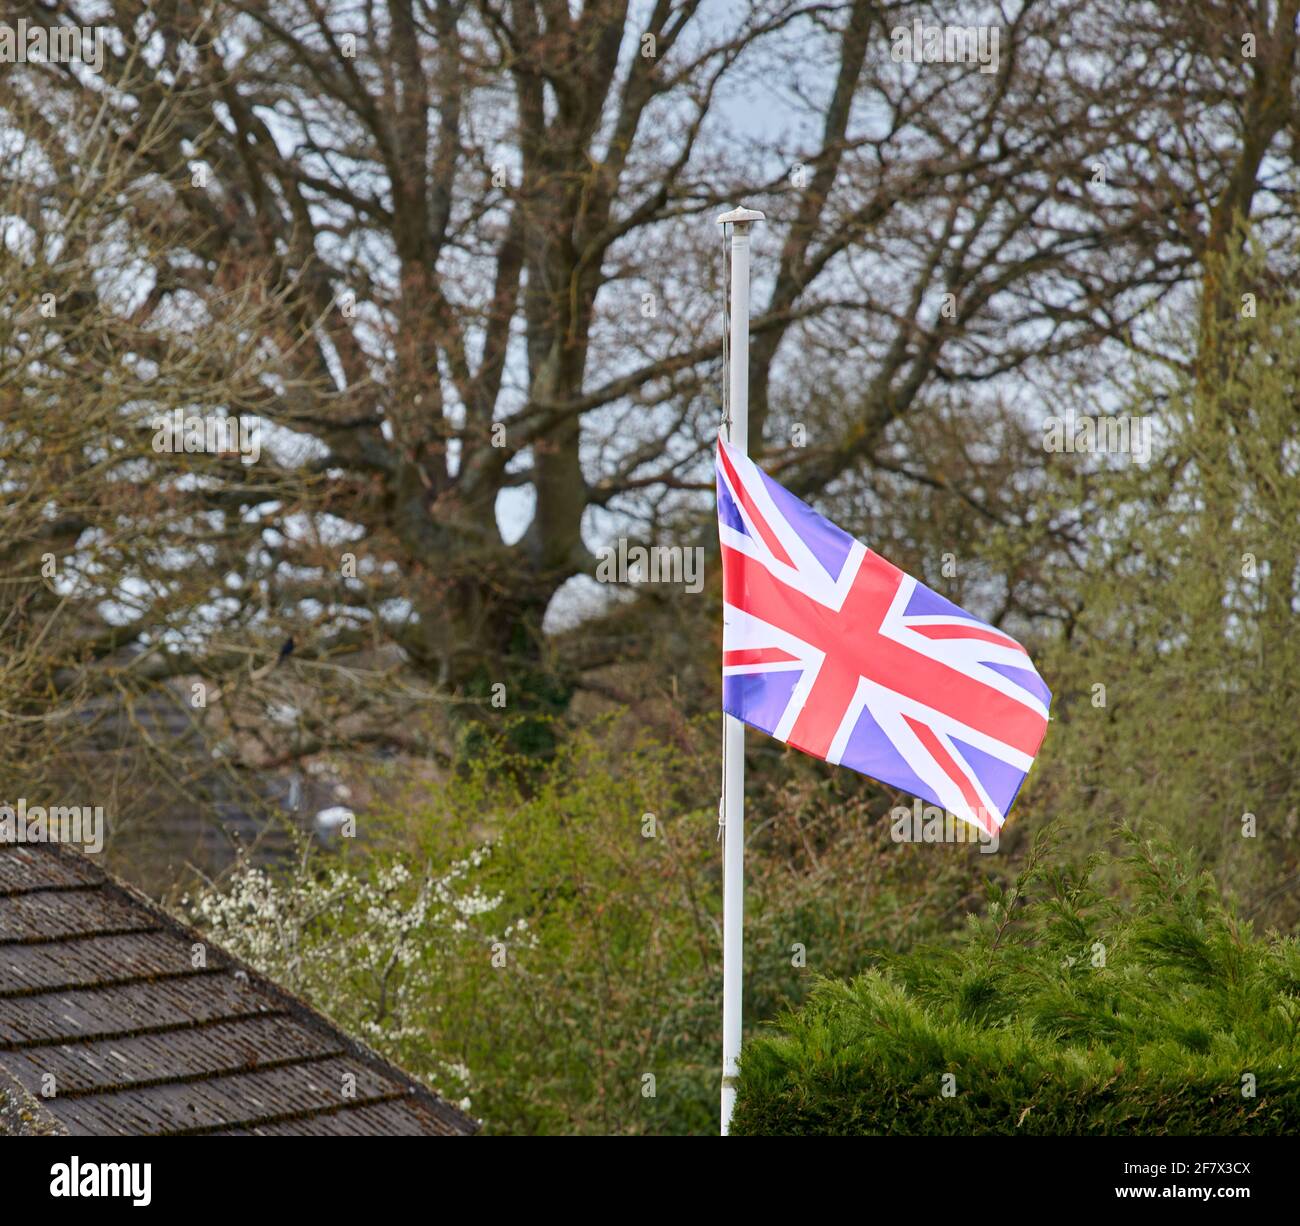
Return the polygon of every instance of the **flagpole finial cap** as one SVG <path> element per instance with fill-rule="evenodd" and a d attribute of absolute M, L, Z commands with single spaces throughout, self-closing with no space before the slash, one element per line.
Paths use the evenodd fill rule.
<path fill-rule="evenodd" d="M 765 220 L 765 215 L 759 211 L 739 207 L 718 217 L 716 223 L 722 225 L 731 224 L 746 224 Z"/>

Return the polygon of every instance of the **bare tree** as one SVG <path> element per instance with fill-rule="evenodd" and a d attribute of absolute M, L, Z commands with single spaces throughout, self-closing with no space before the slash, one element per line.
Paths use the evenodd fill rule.
<path fill-rule="evenodd" d="M 709 484 L 705 461 L 717 413 L 720 285 L 712 216 L 720 203 L 742 198 L 766 210 L 776 270 L 756 283 L 752 373 L 754 432 L 796 491 L 814 495 L 868 471 L 922 488 L 947 482 L 909 443 L 937 432 L 903 423 L 978 420 L 1007 399 L 1008 376 L 1050 385 L 1057 363 L 1146 341 L 1139 323 L 1152 306 L 1195 279 L 1222 215 L 1256 202 L 1287 125 L 1293 57 L 1283 12 L 1273 21 L 1268 62 L 1231 64 L 1230 51 L 1255 12 L 1243 3 L 1195 20 L 1162 8 L 1064 0 L 1006 6 L 995 71 L 895 56 L 893 30 L 929 13 L 917 6 L 770 0 L 726 12 L 691 0 L 571 5 L 545 0 L 408 0 L 348 5 L 285 2 L 112 6 L 113 69 L 134 55 L 148 76 L 128 91 L 69 71 L 46 73 L 45 89 L 118 97 L 105 122 L 148 164 L 201 170 L 175 197 L 169 239 L 202 265 L 240 269 L 285 306 L 270 335 L 294 360 L 297 391 L 265 396 L 255 411 L 301 439 L 320 506 L 352 528 L 373 574 L 399 577 L 389 602 L 333 582 L 338 555 L 293 533 L 276 543 L 276 568 L 250 576 L 245 598 L 311 625 L 313 641 L 356 630 L 359 604 L 379 609 L 373 629 L 440 685 L 473 695 L 489 680 L 547 672 L 542 618 L 560 587 L 593 569 L 590 547 L 610 531 L 662 533 Z M 952 495 L 994 519 L 1016 516 L 968 450 L 969 481 Z M 178 114 L 166 143 L 145 148 L 134 113 L 172 95 Z M 735 137 L 751 107 L 769 108 L 773 133 Z M 1226 151 L 1246 123 L 1259 150 L 1234 158 Z M 77 18 L 75 6 L 30 6 L 34 19 Z M 575 666 L 601 662 L 595 640 Z"/>

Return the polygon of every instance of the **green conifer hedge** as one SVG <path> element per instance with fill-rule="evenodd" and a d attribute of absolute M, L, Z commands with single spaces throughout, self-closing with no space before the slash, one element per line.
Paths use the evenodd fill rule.
<path fill-rule="evenodd" d="M 1223 900 L 1209 875 L 1191 873 L 1176 855 L 1130 837 L 1122 870 L 1134 878 L 1136 902 L 1116 905 L 1091 886 L 1096 861 L 1077 871 L 1053 867 L 1049 842 L 1041 840 L 1012 888 L 992 889 L 987 917 L 971 921 L 970 939 L 955 949 L 920 949 L 888 959 L 851 983 L 823 981 L 803 1007 L 748 1044 L 743 1053 L 733 1134 L 839 1135 L 1262 1135 L 1300 1132 L 1300 942 L 1274 933 L 1257 937 Z"/>

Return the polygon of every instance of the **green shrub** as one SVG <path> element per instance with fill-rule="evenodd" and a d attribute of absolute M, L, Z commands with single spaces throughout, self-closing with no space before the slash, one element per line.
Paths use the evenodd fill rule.
<path fill-rule="evenodd" d="M 910 950 L 850 982 L 821 981 L 806 1004 L 744 1047 L 734 1127 L 735 1134 L 1080 1135 L 1280 1135 L 1300 1131 L 1300 946 L 1292 937 L 1255 937 L 1224 903 L 1208 874 L 1190 873 L 1175 855 L 1130 837 L 1123 871 L 1132 881 L 1135 901 L 1122 907 L 1100 896 L 1091 883 L 1095 864 L 1076 873 L 1052 867 L 1047 843 L 1039 842 L 1010 890 L 991 889 L 988 909 L 960 948 Z"/>
<path fill-rule="evenodd" d="M 333 855 L 318 853 L 274 869 L 247 869 L 192 901 L 191 914 L 223 942 L 480 1116 L 486 1133 L 716 1134 L 720 1076 L 721 856 L 717 833 L 717 718 L 681 728 L 672 743 L 661 743 L 625 721 L 603 721 L 566 733 L 545 763 L 513 754 L 511 737 L 482 741 L 479 755 L 450 777 L 358 819 L 358 836 Z M 958 934 L 973 883 L 995 867 L 970 846 L 898 845 L 878 811 L 832 792 L 811 774 L 751 798 L 748 824 L 745 1007 L 747 1028 L 804 998 L 816 975 L 851 975 L 917 938 Z"/>
<path fill-rule="evenodd" d="M 664 743 L 612 720 L 569 733 L 544 771 L 518 771 L 489 756 L 436 801 L 403 814 L 403 852 L 438 865 L 463 854 L 480 838 L 492 845 L 477 882 L 500 906 L 492 915 L 527 925 L 506 947 L 502 966 L 469 926 L 460 957 L 443 960 L 442 1007 L 428 1041 L 447 1063 L 466 1069 L 465 1088 L 490 1133 L 716 1134 L 719 1102 L 721 955 L 721 851 L 717 836 L 717 720 L 712 718 Z M 922 933 L 934 940 L 960 927 L 961 882 L 988 871 L 987 860 L 969 847 L 901 847 L 889 841 L 888 825 L 878 814 L 836 802 L 815 786 L 751 797 L 747 843 L 745 1024 L 751 1027 L 807 993 L 815 974 L 852 974 Z"/>

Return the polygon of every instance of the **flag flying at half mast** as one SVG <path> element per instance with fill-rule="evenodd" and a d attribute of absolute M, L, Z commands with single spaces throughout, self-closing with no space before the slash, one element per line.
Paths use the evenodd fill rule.
<path fill-rule="evenodd" d="M 1022 646 L 893 566 L 791 494 L 721 438 L 717 455 L 717 497 L 724 586 L 723 703 L 725 712 L 815 757 L 848 767 L 937 804 L 991 834 L 1001 827 L 1046 733 L 1051 695 Z"/>

